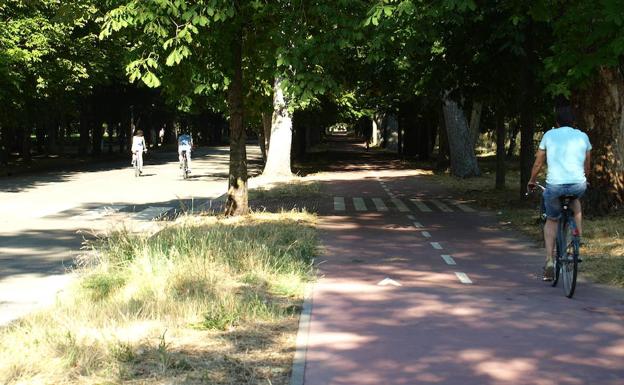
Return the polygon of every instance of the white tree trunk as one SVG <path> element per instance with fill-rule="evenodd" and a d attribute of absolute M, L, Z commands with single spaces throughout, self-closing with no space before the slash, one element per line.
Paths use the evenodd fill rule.
<path fill-rule="evenodd" d="M 450 153 L 451 165 L 451 173 L 456 176 L 464 178 L 469 177 L 476 176 L 480 174 L 467 122 L 463 111 L 457 103 L 445 96 L 443 100 L 443 108 L 446 130 L 447 130 Z"/>
<path fill-rule="evenodd" d="M 273 113 L 266 165 L 262 174 L 271 178 L 278 177 L 288 177 L 292 176 L 290 156 L 291 156 L 292 136 L 293 132 L 292 127 L 292 116 L 288 109 L 288 101 L 284 94 L 282 87 L 282 83 L 283 79 L 280 77 L 276 77 L 274 85 L 273 108 Z"/>

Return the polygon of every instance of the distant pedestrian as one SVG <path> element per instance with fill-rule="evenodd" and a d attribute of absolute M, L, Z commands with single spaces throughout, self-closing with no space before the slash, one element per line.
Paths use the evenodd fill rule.
<path fill-rule="evenodd" d="M 159 135 L 159 145 L 161 145 L 162 146 L 164 142 L 165 132 L 164 126 L 160 128 Z"/>
<path fill-rule="evenodd" d="M 133 136 L 131 152 L 132 152 L 132 163 L 133 167 L 136 164 L 139 168 L 139 172 L 142 173 L 143 163 L 143 152 L 147 152 L 147 148 L 143 134 L 143 130 L 137 130 L 134 136 Z"/>

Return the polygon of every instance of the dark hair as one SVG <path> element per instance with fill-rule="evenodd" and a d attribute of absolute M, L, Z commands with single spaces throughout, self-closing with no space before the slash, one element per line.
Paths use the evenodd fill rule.
<path fill-rule="evenodd" d="M 135 134 L 135 135 L 139 136 L 143 136 L 143 131 L 141 130 L 137 130 Z"/>
<path fill-rule="evenodd" d="M 573 127 L 575 123 L 575 118 L 571 106 L 561 106 L 556 108 L 556 121 L 559 126 L 568 126 Z"/>

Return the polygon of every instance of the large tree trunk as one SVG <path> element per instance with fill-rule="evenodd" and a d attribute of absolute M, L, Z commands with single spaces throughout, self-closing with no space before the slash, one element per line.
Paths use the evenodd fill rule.
<path fill-rule="evenodd" d="M 249 210 L 248 199 L 246 152 L 246 137 L 243 122 L 243 91 L 242 87 L 243 83 L 242 68 L 242 26 L 240 26 L 234 37 L 232 47 L 234 75 L 228 90 L 228 100 L 230 115 L 230 153 L 229 176 L 227 199 L 225 205 L 225 216 L 242 215 L 247 214 Z"/>
<path fill-rule="evenodd" d="M 506 161 L 505 152 L 505 147 L 506 131 L 504 121 L 504 116 L 502 112 L 497 110 L 496 113 L 496 180 L 495 185 L 496 189 L 505 189 L 505 178 L 506 168 L 505 159 Z"/>
<path fill-rule="evenodd" d="M 371 139 L 370 146 L 374 147 L 378 147 L 382 145 L 382 139 L 384 135 L 383 133 L 384 127 L 383 129 L 384 114 L 380 113 L 374 113 L 372 120 L 372 135 Z"/>
<path fill-rule="evenodd" d="M 475 148 L 479 137 L 480 130 L 480 126 L 482 111 L 483 104 L 479 102 L 473 102 L 471 115 L 470 124 L 469 129 L 470 127 L 471 140 L 473 148 Z"/>
<path fill-rule="evenodd" d="M 601 68 L 591 85 L 575 95 L 574 100 L 578 113 L 579 127 L 587 132 L 593 147 L 591 160 L 593 164 L 589 177 L 590 189 L 587 191 L 585 201 L 587 209 L 594 214 L 605 214 L 611 210 L 624 207 L 624 78 L 618 69 Z"/>
<path fill-rule="evenodd" d="M 443 101 L 443 107 L 446 130 L 447 130 L 450 151 L 451 169 L 451 173 L 458 177 L 464 178 L 478 176 L 480 173 L 471 139 L 468 125 L 463 111 L 457 103 L 445 97 Z"/>
<path fill-rule="evenodd" d="M 526 187 L 531 175 L 532 166 L 535 158 L 534 139 L 534 129 L 535 119 L 530 107 L 525 107 L 521 113 L 520 120 L 521 139 L 520 142 L 520 199 L 525 199 Z"/>
<path fill-rule="evenodd" d="M 269 177 L 292 177 L 290 157 L 293 133 L 292 116 L 288 109 L 288 101 L 284 94 L 282 85 L 283 79 L 280 77 L 276 77 L 274 85 L 273 108 L 273 113 L 269 146 L 266 165 L 262 175 Z"/>
<path fill-rule="evenodd" d="M 450 154 L 448 139 L 447 131 L 445 127 L 444 115 L 442 107 L 438 112 L 438 131 L 438 152 L 436 162 L 436 170 L 445 170 L 449 167 L 450 163 Z"/>
<path fill-rule="evenodd" d="M 268 150 L 270 146 L 271 128 L 271 123 L 272 119 L 271 114 L 266 112 L 261 113 L 262 126 L 260 136 L 260 145 L 262 153 L 264 164 L 266 164 L 267 160 Z"/>

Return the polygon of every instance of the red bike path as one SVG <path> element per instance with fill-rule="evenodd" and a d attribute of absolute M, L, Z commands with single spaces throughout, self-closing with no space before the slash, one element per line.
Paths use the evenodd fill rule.
<path fill-rule="evenodd" d="M 344 210 L 330 201 L 321 208 L 321 236 L 324 252 L 318 260 L 320 278 L 314 286 L 302 379 L 305 385 L 379 384 L 494 385 L 512 384 L 543 385 L 624 385 L 624 291 L 580 281 L 573 299 L 565 298 L 561 286 L 554 288 L 540 280 L 543 250 L 513 231 L 502 229 L 493 213 L 482 211 L 473 203 L 467 204 L 476 212 L 464 212 L 447 200 L 448 192 L 414 173 L 353 164 L 348 175 L 325 182 L 325 192 L 345 202 Z M 411 198 L 421 199 L 432 211 L 424 213 Z M 377 211 L 373 198 L 384 203 L 388 211 Z M 404 212 L 394 205 L 393 196 L 405 204 Z M 451 212 L 443 212 L 431 199 L 444 204 Z"/>

